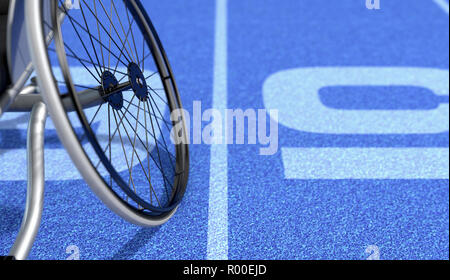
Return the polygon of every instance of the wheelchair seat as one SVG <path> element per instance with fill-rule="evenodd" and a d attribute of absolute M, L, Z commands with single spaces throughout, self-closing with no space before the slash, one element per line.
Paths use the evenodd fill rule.
<path fill-rule="evenodd" d="M 6 47 L 7 42 L 6 38 L 7 28 L 7 23 L 9 4 L 10 0 L 1 0 L 0 3 L 0 93 L 2 93 L 10 83 L 8 70 L 7 59 L 7 45 Z"/>

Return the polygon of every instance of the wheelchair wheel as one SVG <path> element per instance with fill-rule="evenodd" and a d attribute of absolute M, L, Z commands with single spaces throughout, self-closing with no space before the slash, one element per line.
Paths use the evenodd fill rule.
<path fill-rule="evenodd" d="M 27 1 L 26 11 L 27 25 L 32 55 L 40 89 L 60 138 L 83 177 L 96 194 L 109 208 L 128 221 L 141 226 L 156 226 L 165 222 L 174 214 L 184 195 L 188 179 L 189 163 L 186 128 L 179 93 L 167 57 L 150 19 L 139 0 L 110 1 L 106 0 L 79 0 L 79 6 L 69 5 L 73 1 L 51 0 Z M 46 34 L 54 34 L 51 42 Z"/>

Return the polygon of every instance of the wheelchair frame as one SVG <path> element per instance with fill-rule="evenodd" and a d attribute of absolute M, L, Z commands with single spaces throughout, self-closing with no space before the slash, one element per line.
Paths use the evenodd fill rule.
<path fill-rule="evenodd" d="M 27 191 L 26 208 L 20 229 L 14 244 L 9 253 L 15 259 L 26 259 L 32 247 L 39 229 L 41 221 L 44 199 L 45 172 L 44 165 L 44 135 L 46 120 L 48 113 L 46 101 L 51 108 L 57 108 L 56 103 L 61 102 L 62 106 L 66 112 L 75 111 L 76 106 L 69 96 L 60 97 L 58 101 L 52 99 L 57 98 L 53 91 L 44 83 L 40 83 L 43 88 L 39 88 L 36 81 L 32 79 L 31 85 L 25 86 L 36 66 L 38 70 L 47 67 L 41 57 L 33 57 L 33 48 L 46 51 L 45 44 L 50 44 L 55 34 L 44 34 L 37 26 L 44 21 L 39 11 L 40 1 L 24 1 L 10 0 L 7 25 L 7 64 L 11 79 L 11 84 L 4 93 L 0 93 L 0 116 L 5 112 L 31 112 L 27 134 Z M 174 214 L 178 207 L 178 203 L 170 213 L 165 214 L 154 220 L 148 220 L 143 216 L 132 214 L 131 210 L 119 203 L 115 203 L 111 198 L 112 194 L 90 184 L 101 179 L 89 169 L 80 170 L 79 162 L 87 159 L 75 148 L 68 149 L 74 162 L 98 197 L 111 209 L 124 219 L 141 226 L 157 226 L 169 220 Z M 78 91 L 77 96 L 84 109 L 101 104 L 105 102 L 98 88 Z M 18 66 L 19 70 L 13 68 L 13 57 L 17 57 L 17 52 L 21 52 L 22 64 Z M 39 91 L 45 91 L 47 87 L 47 92 L 52 92 L 52 96 L 45 101 Z M 56 22 L 64 21 L 64 12 L 54 17 Z M 43 71 L 44 77 L 39 78 L 46 80 L 51 80 L 50 72 Z M 163 50 L 159 58 L 168 63 Z M 171 68 L 163 70 L 171 76 Z M 161 44 L 158 38 L 153 38 L 154 42 Z M 187 183 L 187 175 L 183 176 L 183 182 Z M 182 150 L 188 153 L 187 146 L 183 146 Z M 181 106 L 179 95 L 176 101 Z M 174 93 L 178 94 L 175 84 Z M 76 154 L 75 160 L 71 154 Z"/>
<path fill-rule="evenodd" d="M 33 72 L 34 68 L 30 58 L 29 64 L 23 66 L 23 72 L 15 77 L 11 77 L 13 83 L 2 93 L 0 93 L 0 116 L 6 112 L 31 112 L 27 133 L 27 194 L 25 210 L 20 229 L 15 241 L 9 253 L 10 256 L 18 260 L 23 260 L 27 258 L 34 242 L 40 226 L 44 201 L 45 172 L 44 163 L 44 134 L 46 121 L 48 114 L 47 107 L 43 100 L 35 81 L 30 85 L 25 87 L 25 84 Z M 27 6 L 24 1 L 10 0 L 7 25 L 7 58 L 8 72 L 12 73 L 12 63 L 11 59 L 13 50 L 11 48 L 13 39 L 12 34 L 14 31 L 22 34 L 27 33 L 26 25 L 20 25 L 20 30 L 13 30 L 14 26 L 19 22 L 27 22 L 21 16 L 25 15 Z M 102 100 L 101 96 L 96 91 L 89 90 L 80 93 L 81 101 L 85 104 L 94 104 Z M 64 104 L 68 110 L 73 110 L 71 103 L 68 99 Z M 51 40 L 53 34 L 48 34 L 47 39 Z"/>
<path fill-rule="evenodd" d="M 10 86 L 2 93 L 0 93 L 0 116 L 7 111 L 10 112 L 31 112 L 27 133 L 27 194 L 25 210 L 20 229 L 13 246 L 10 250 L 9 255 L 20 261 L 27 258 L 34 242 L 40 226 L 43 208 L 44 198 L 45 173 L 44 168 L 44 133 L 47 114 L 47 110 L 46 106 L 43 102 L 36 85 L 24 86 L 33 71 L 33 66 L 30 60 L 28 65 L 24 67 L 23 73 L 16 77 Z M 6 63 L 8 67 L 7 71 L 11 72 L 11 51 L 12 30 L 15 21 L 18 21 L 17 17 L 24 12 L 25 5 L 24 1 L 11 0 L 9 4 L 7 27 L 7 40 L 6 44 L 8 61 Z M 20 31 L 22 34 L 25 28 L 23 24 Z"/>

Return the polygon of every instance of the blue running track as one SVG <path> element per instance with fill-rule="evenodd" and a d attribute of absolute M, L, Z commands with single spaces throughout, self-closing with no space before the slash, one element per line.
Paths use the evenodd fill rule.
<path fill-rule="evenodd" d="M 278 109 L 278 151 L 272 156 L 259 155 L 260 145 L 231 145 L 225 146 L 191 145 L 191 170 L 187 193 L 178 212 L 167 224 L 155 229 L 143 229 L 127 223 L 108 210 L 94 195 L 84 181 L 76 174 L 76 180 L 61 179 L 62 169 L 76 173 L 51 125 L 46 130 L 46 151 L 47 177 L 44 210 L 40 231 L 30 255 L 30 259 L 67 259 L 70 255 L 65 249 L 72 245 L 79 247 L 81 259 L 353 259 L 360 260 L 378 256 L 382 259 L 449 259 L 449 114 L 449 27 L 448 0 L 381 0 L 381 10 L 367 10 L 364 0 L 264 0 L 218 0 L 164 1 L 144 0 L 146 6 L 169 56 L 185 108 L 192 113 L 194 101 L 202 101 L 202 110 L 224 105 L 232 109 Z M 26 168 L 25 161 L 27 114 L 6 113 L 0 120 L 0 255 L 7 254 L 19 229 L 26 197 Z M 218 171 L 217 164 L 225 164 L 225 169 Z"/>

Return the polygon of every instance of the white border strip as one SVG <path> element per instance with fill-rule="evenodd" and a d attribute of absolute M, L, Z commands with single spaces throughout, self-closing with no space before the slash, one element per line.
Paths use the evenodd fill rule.
<path fill-rule="evenodd" d="M 228 178 L 228 166 L 227 157 L 228 152 L 226 144 L 211 144 L 210 169 L 209 210 L 208 213 L 208 227 L 207 260 L 224 260 L 228 259 L 228 192 L 227 188 Z M 227 0 L 216 0 L 215 48 L 214 65 L 213 100 L 213 108 L 224 112 L 227 107 Z"/>
<path fill-rule="evenodd" d="M 442 10 L 448 14 L 449 14 L 449 3 L 444 0 L 433 0 Z"/>
<path fill-rule="evenodd" d="M 284 171 L 285 179 L 298 179 L 307 180 L 330 179 L 336 180 L 355 179 L 422 179 L 449 179 L 449 148 L 420 148 L 304 148 L 282 148 L 282 156 L 285 170 Z"/>

